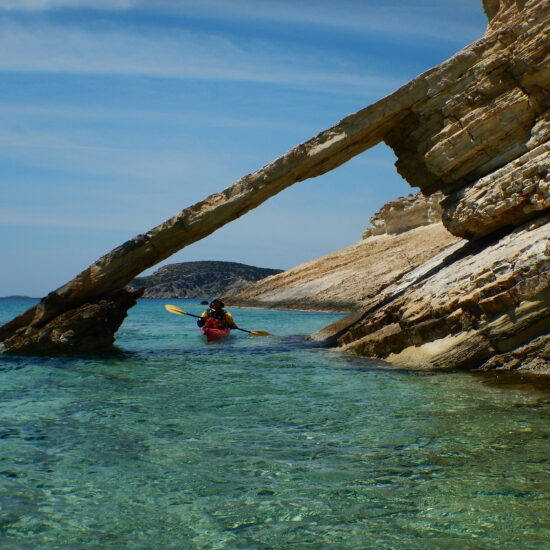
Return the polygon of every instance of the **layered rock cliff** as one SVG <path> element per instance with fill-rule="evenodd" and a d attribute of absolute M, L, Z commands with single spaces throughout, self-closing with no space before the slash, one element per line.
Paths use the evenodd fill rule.
<path fill-rule="evenodd" d="M 396 284 L 385 289 L 378 299 L 362 312 L 321 331 L 315 338 L 328 341 L 353 353 L 376 357 L 404 366 L 439 368 L 521 368 L 550 373 L 550 366 L 541 359 L 549 355 L 547 334 L 550 330 L 550 230 L 548 226 L 550 142 L 550 2 L 521 2 L 485 2 L 486 11 L 493 15 L 485 38 L 450 59 L 423 99 L 415 103 L 399 128 L 394 129 L 384 140 L 396 151 L 398 171 L 426 194 L 444 192 L 442 220 L 452 234 L 472 240 L 433 262 L 428 272 L 423 265 L 405 288 Z M 403 129 L 412 139 L 402 140 Z"/>
<path fill-rule="evenodd" d="M 242 215 L 294 183 L 325 173 L 383 140 L 394 150 L 400 175 L 426 195 L 442 192 L 442 221 L 454 236 L 472 241 L 442 258 L 437 256 L 391 284 L 348 319 L 317 336 L 344 349 L 389 360 L 433 367 L 494 365 L 505 368 L 518 362 L 519 349 L 543 350 L 545 334 L 550 330 L 548 319 L 548 242 L 546 213 L 550 207 L 549 183 L 550 89 L 550 2 L 546 0 L 483 0 L 489 22 L 486 35 L 445 62 L 424 73 L 390 95 L 353 114 L 226 189 L 186 209 L 144 235 L 140 235 L 107 254 L 67 284 L 48 295 L 36 306 L 0 329 L 0 351 L 33 352 L 78 349 L 90 329 L 73 321 L 94 305 L 98 313 L 109 300 L 124 309 L 136 298 L 123 288 L 139 273 Z M 103 346 L 116 325 L 111 323 L 97 340 Z"/>
<path fill-rule="evenodd" d="M 316 339 L 332 341 L 345 350 L 362 355 L 383 358 L 389 362 L 408 367 L 483 368 L 512 365 L 503 355 L 548 332 L 550 320 L 550 294 L 548 290 L 550 259 L 550 226 L 546 217 L 507 233 L 476 241 L 461 241 L 408 275 L 408 285 L 390 285 L 359 315 L 338 322 L 315 335 Z M 496 354 L 502 357 L 497 362 Z"/>

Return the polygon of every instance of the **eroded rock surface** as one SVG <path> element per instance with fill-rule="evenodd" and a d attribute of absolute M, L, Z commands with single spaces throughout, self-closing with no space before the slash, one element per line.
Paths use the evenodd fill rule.
<path fill-rule="evenodd" d="M 405 232 L 415 228 L 435 223 L 441 222 L 442 216 L 442 209 L 440 203 L 443 197 L 442 193 L 438 192 L 430 196 L 426 196 L 421 193 L 400 198 L 385 204 L 371 219 L 371 227 L 369 227 L 363 232 L 362 237 L 367 238 L 371 236 L 385 234 L 397 234 Z"/>
<path fill-rule="evenodd" d="M 377 302 L 385 290 L 393 285 L 406 284 L 409 273 L 423 265 L 429 260 L 451 246 L 463 241 L 448 232 L 440 221 L 429 224 L 425 224 L 430 201 L 409 197 L 388 203 L 372 218 L 376 220 L 389 220 L 392 232 L 368 236 L 351 246 L 306 263 L 284 272 L 264 279 L 238 292 L 224 298 L 226 304 L 255 307 L 348 311 L 355 311 Z M 379 227 L 386 229 L 386 225 L 380 223 Z M 397 209 L 398 215 L 392 215 Z M 373 228 L 368 228 L 364 234 Z"/>
<path fill-rule="evenodd" d="M 116 340 L 114 335 L 126 317 L 128 309 L 134 306 L 143 291 L 131 291 L 122 289 L 93 303 L 86 303 L 77 308 L 64 312 L 42 325 L 36 327 L 30 326 L 24 326 L 10 330 L 9 324 L 3 327 L 9 335 L 0 345 L 0 351 L 9 351 L 13 353 L 25 355 L 48 354 L 65 354 L 109 351 Z"/>
<path fill-rule="evenodd" d="M 550 327 L 550 226 L 545 218 L 540 223 L 518 228 L 507 235 L 485 242 L 463 242 L 459 246 L 431 262 L 430 269 L 425 265 L 415 272 L 409 274 L 410 283 L 405 287 L 389 287 L 375 304 L 359 318 L 341 321 L 317 334 L 316 339 L 334 338 L 339 346 L 360 355 L 383 358 L 389 362 L 403 366 L 459 368 L 474 368 L 489 360 L 493 355 L 509 352 L 546 333 Z"/>

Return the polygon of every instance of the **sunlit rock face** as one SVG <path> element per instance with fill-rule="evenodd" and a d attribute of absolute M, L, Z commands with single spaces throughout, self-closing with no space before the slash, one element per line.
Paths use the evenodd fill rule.
<path fill-rule="evenodd" d="M 326 341 L 355 354 L 383 359 L 389 363 L 416 368 L 455 368 L 508 369 L 550 374 L 550 364 L 543 359 L 550 356 L 550 228 L 550 141 L 550 2 L 540 1 L 484 1 L 484 7 L 490 21 L 485 36 L 428 74 L 426 96 L 412 105 L 409 114 L 384 138 L 398 156 L 397 168 L 410 184 L 419 187 L 426 195 L 443 191 L 442 221 L 452 234 L 471 240 L 443 253 L 409 274 L 410 285 L 389 285 L 372 306 L 319 332 L 313 338 Z"/>
<path fill-rule="evenodd" d="M 317 339 L 335 338 L 339 346 L 360 355 L 383 358 L 392 363 L 412 367 L 473 368 L 480 366 L 496 354 L 506 353 L 547 332 L 550 325 L 550 226 L 547 219 L 541 219 L 502 236 L 483 241 L 462 241 L 409 275 L 410 283 L 404 288 L 396 285 L 387 287 L 380 297 L 379 303 L 351 323 L 345 320 L 325 329 L 316 335 Z M 380 302 L 385 303 L 382 307 L 377 307 Z"/>
<path fill-rule="evenodd" d="M 362 303 L 351 315 L 313 335 L 313 339 L 362 356 L 379 358 L 401 367 L 418 368 L 518 369 L 550 374 L 550 366 L 541 359 L 550 355 L 550 224 L 549 138 L 550 122 L 550 2 L 535 1 L 529 2 L 484 2 L 490 20 L 486 36 L 413 82 L 425 84 L 425 95 L 411 102 L 407 115 L 385 135 L 385 140 L 395 151 L 398 169 L 411 185 L 419 187 L 425 196 L 402 199 L 388 203 L 372 218 L 372 226 L 365 231 L 364 247 L 372 247 L 371 263 L 361 267 L 362 283 L 350 282 L 357 273 L 342 264 L 338 286 L 361 297 Z M 470 241 L 449 240 L 438 249 L 414 239 L 420 228 L 404 233 L 410 248 L 427 254 L 423 262 L 404 262 L 388 277 L 376 272 L 372 264 L 394 266 L 400 249 L 386 241 L 387 250 L 377 256 L 374 244 L 379 234 L 387 238 L 439 214 L 450 233 Z M 260 287 L 248 289 L 263 303 L 281 298 L 290 288 L 307 303 L 316 284 L 336 279 L 335 270 L 327 271 L 319 260 L 278 276 L 279 282 L 292 275 L 279 290 L 271 280 L 271 295 Z M 318 276 L 300 285 L 297 277 L 307 267 L 315 268 Z M 369 293 L 360 292 L 372 281 Z"/>
<path fill-rule="evenodd" d="M 348 247 L 311 261 L 279 274 L 264 279 L 224 299 L 225 304 L 256 307 L 348 311 L 359 311 L 378 303 L 387 288 L 407 284 L 407 274 L 421 268 L 431 259 L 462 240 L 450 234 L 440 221 L 391 234 L 387 233 L 369 236 Z M 400 218 L 401 227 L 408 225 L 405 216 L 402 212 Z M 417 210 L 411 210 L 412 222 L 418 221 Z"/>
<path fill-rule="evenodd" d="M 387 203 L 376 213 L 371 218 L 371 225 L 363 232 L 362 237 L 365 238 L 376 235 L 388 234 L 389 235 L 402 233 L 418 227 L 441 222 L 442 210 L 440 203 L 443 197 L 442 193 L 436 193 L 430 196 L 426 196 L 419 192 L 418 194 L 400 198 Z"/>
<path fill-rule="evenodd" d="M 524 221 L 550 206 L 548 166 L 550 162 L 548 141 L 550 136 L 550 3 L 538 0 L 523 2 L 485 2 L 486 13 L 493 15 L 486 35 L 479 41 L 463 50 L 426 77 L 427 88 L 425 97 L 414 104 L 406 118 L 384 139 L 394 150 L 398 158 L 396 166 L 409 183 L 427 194 L 442 190 L 448 197 L 444 204 L 443 222 L 457 236 L 472 238 L 485 235 L 504 226 Z"/>

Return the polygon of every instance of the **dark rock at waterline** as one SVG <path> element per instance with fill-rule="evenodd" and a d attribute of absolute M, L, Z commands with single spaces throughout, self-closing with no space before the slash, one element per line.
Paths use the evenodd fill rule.
<path fill-rule="evenodd" d="M 111 349 L 115 340 L 114 335 L 127 315 L 127 310 L 135 305 L 143 290 L 134 291 L 122 289 L 93 303 L 86 303 L 78 307 L 62 313 L 43 325 L 39 323 L 17 330 L 0 344 L 0 352 L 7 352 L 24 355 L 53 355 L 69 353 L 103 352 Z"/>

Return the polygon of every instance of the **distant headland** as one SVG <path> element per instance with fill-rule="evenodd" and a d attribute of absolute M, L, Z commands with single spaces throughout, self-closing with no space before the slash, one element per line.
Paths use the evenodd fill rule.
<path fill-rule="evenodd" d="M 216 261 L 194 261 L 167 265 L 160 268 L 151 275 L 134 279 L 128 286 L 134 291 L 144 289 L 143 298 L 211 298 L 235 293 L 256 282 L 269 276 L 281 273 L 281 269 L 262 268 L 234 262 Z"/>

